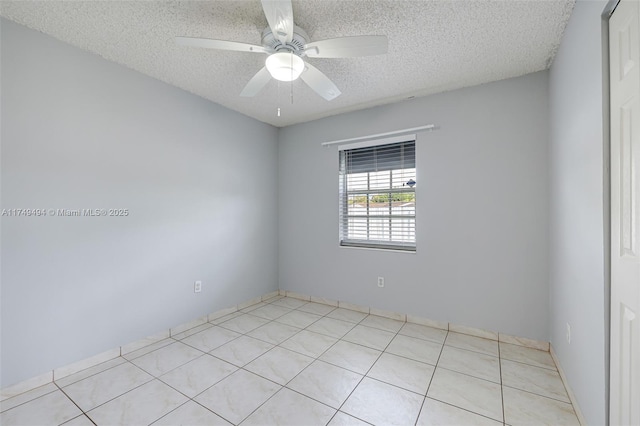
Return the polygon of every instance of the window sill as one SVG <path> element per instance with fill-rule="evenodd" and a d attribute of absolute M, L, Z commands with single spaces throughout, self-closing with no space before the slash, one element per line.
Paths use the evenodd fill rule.
<path fill-rule="evenodd" d="M 398 253 L 411 254 L 415 255 L 418 249 L 410 250 L 406 250 L 390 248 L 384 248 L 368 247 L 353 245 L 339 245 L 339 248 L 344 249 L 350 249 L 363 250 L 374 251 L 389 252 Z"/>

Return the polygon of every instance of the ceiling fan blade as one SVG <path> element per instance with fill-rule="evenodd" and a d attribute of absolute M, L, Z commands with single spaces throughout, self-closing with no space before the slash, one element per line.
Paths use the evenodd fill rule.
<path fill-rule="evenodd" d="M 271 51 L 262 46 L 254 45 L 245 43 L 230 41 L 200 38 L 186 37 L 175 37 L 175 41 L 179 45 L 223 50 L 247 52 L 266 53 L 271 53 Z"/>
<path fill-rule="evenodd" d="M 336 38 L 312 42 L 305 45 L 305 52 L 308 57 L 327 58 L 341 58 L 367 56 L 382 54 L 386 54 L 388 50 L 388 41 L 386 36 L 368 35 L 370 36 L 357 36 Z"/>
<path fill-rule="evenodd" d="M 292 41 L 293 37 L 294 25 L 292 5 L 291 0 L 262 0 L 262 7 L 271 30 L 275 37 L 283 43 L 288 43 Z"/>
<path fill-rule="evenodd" d="M 263 88 L 270 80 L 271 76 L 268 70 L 264 67 L 257 72 L 247 84 L 244 88 L 240 94 L 240 96 L 245 97 L 252 97 L 259 93 Z"/>
<path fill-rule="evenodd" d="M 305 62 L 305 69 L 301 75 L 301 79 L 319 95 L 328 101 L 330 101 L 339 96 L 341 92 L 333 82 L 323 73 L 313 66 Z"/>

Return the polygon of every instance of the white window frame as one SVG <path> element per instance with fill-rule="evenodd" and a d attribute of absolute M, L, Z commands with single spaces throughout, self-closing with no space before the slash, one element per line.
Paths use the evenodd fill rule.
<path fill-rule="evenodd" d="M 413 242 L 399 241 L 383 241 L 353 239 L 351 240 L 344 236 L 348 231 L 348 216 L 347 214 L 348 192 L 346 188 L 347 182 L 339 164 L 339 245 L 342 247 L 348 247 L 389 250 L 397 250 L 409 252 L 415 252 L 417 244 L 415 237 Z M 380 146 L 397 143 L 414 142 L 417 151 L 416 134 L 409 134 L 389 138 L 369 140 L 340 145 L 338 146 L 339 158 L 339 163 L 343 151 L 363 148 Z M 413 193 L 415 198 L 415 187 L 408 190 L 405 189 L 401 191 L 395 190 L 389 192 L 409 192 Z M 416 225 L 416 210 L 414 206 L 414 212 L 411 217 L 414 222 L 414 233 Z"/>

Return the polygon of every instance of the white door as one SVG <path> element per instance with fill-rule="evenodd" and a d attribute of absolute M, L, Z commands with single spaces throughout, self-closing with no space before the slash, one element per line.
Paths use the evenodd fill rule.
<path fill-rule="evenodd" d="M 636 0 L 621 0 L 609 21 L 610 60 L 611 126 L 611 272 L 610 421 L 611 425 L 640 425 L 640 228 L 640 23 L 640 2 Z"/>

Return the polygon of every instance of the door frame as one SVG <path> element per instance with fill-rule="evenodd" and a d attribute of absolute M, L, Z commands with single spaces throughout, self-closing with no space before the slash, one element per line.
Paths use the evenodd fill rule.
<path fill-rule="evenodd" d="M 604 193 L 604 217 L 605 269 L 605 360 L 606 367 L 605 376 L 606 387 L 605 392 L 606 401 L 605 408 L 607 426 L 610 424 L 611 398 L 610 394 L 611 378 L 611 295 L 612 285 L 611 264 L 612 260 L 611 243 L 611 148 L 611 118 L 610 85 L 609 21 L 616 8 L 622 0 L 609 0 L 602 14 L 602 35 L 603 47 L 602 51 L 603 65 L 603 149 L 604 173 L 603 177 Z"/>
<path fill-rule="evenodd" d="M 609 0 L 601 15 L 602 55 L 603 124 L 603 226 L 604 258 L 604 289 L 605 355 L 605 421 L 608 426 L 610 417 L 610 360 L 611 340 L 610 336 L 611 318 L 611 200 L 611 157 L 610 153 L 611 147 L 611 115 L 610 92 L 610 67 L 609 38 L 609 20 L 621 0 Z"/>

